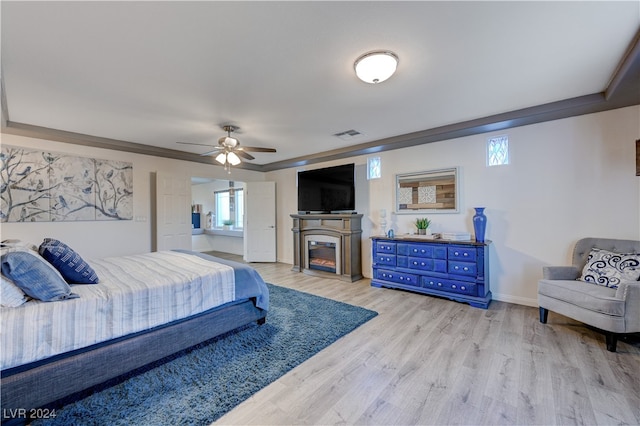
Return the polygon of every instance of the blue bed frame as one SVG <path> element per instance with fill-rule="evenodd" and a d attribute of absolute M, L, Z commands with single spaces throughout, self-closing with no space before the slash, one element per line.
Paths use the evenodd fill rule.
<path fill-rule="evenodd" d="M 193 316 L 166 324 L 141 332 L 115 339 L 35 362 L 1 371 L 2 423 L 25 423 L 29 420 L 22 414 L 38 413 L 37 408 L 50 406 L 59 400 L 95 386 L 173 354 L 253 322 L 263 325 L 266 321 L 267 310 L 257 307 L 258 301 L 253 297 L 223 305 Z M 199 256 L 237 266 L 243 266 L 237 270 L 247 271 L 253 269 L 245 265 L 198 254 Z"/>

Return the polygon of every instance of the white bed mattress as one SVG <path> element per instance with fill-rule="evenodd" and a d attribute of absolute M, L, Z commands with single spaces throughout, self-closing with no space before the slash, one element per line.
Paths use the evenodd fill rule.
<path fill-rule="evenodd" d="M 100 279 L 100 284 L 88 285 L 72 285 L 72 292 L 79 294 L 80 298 L 56 302 L 30 301 L 17 308 L 0 308 L 0 369 L 5 369 L 50 357 L 55 355 L 140 331 L 193 315 L 235 300 L 234 269 L 230 266 L 205 260 L 193 255 L 176 252 L 155 252 L 146 254 L 102 259 L 89 261 Z"/>

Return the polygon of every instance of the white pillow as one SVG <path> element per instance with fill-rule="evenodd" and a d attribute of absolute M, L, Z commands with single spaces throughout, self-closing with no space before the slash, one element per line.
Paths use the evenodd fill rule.
<path fill-rule="evenodd" d="M 627 282 L 638 281 L 640 277 L 640 254 L 634 253 L 616 253 L 601 249 L 593 248 L 590 252 L 580 280 L 587 282 L 612 288 L 617 288 L 621 282 Z"/>
<path fill-rule="evenodd" d="M 15 239 L 7 239 L 0 242 L 0 254 L 4 254 L 8 252 L 19 250 L 31 250 L 37 252 L 38 250 L 38 246 L 34 244 Z"/>
<path fill-rule="evenodd" d="M 22 290 L 9 279 L 2 274 L 0 280 L 0 305 L 3 307 L 17 307 L 23 304 L 28 301 L 28 298 Z"/>

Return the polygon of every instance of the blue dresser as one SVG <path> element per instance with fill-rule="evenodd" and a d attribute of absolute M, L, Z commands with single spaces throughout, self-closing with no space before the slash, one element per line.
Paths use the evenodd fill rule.
<path fill-rule="evenodd" d="M 416 238 L 400 238 L 372 237 L 373 264 L 372 286 L 394 288 L 443 297 L 456 301 L 468 303 L 474 307 L 487 308 L 491 300 L 489 273 L 488 241 L 484 243 L 437 240 L 427 240 Z"/>

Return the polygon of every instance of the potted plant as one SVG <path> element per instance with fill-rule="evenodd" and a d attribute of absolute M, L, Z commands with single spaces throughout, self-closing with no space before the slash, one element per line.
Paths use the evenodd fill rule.
<path fill-rule="evenodd" d="M 234 222 L 233 220 L 229 219 L 223 221 L 223 229 L 228 230 L 230 230 Z"/>
<path fill-rule="evenodd" d="M 427 234 L 427 230 L 431 223 L 431 222 L 432 221 L 425 217 L 426 218 L 420 218 L 416 219 L 415 224 L 419 235 L 425 235 Z"/>

